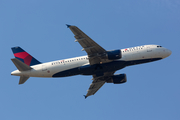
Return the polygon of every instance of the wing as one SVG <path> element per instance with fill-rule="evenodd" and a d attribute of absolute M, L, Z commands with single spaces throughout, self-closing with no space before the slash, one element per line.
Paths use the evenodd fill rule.
<path fill-rule="evenodd" d="M 86 99 L 87 97 L 95 94 L 105 83 L 105 81 L 101 81 L 97 79 L 98 80 L 93 80 L 93 81 L 90 86 L 88 90 L 88 92 L 85 96 Z"/>
<path fill-rule="evenodd" d="M 77 27 L 75 26 L 67 25 L 73 33 L 76 36 L 73 36 L 77 39 L 75 41 L 79 42 L 79 44 L 84 48 L 81 50 L 85 51 L 84 50 L 87 52 L 89 59 L 90 65 L 97 64 L 98 64 L 102 62 L 102 63 L 106 62 L 102 59 L 101 60 L 101 56 L 106 53 L 106 50 L 99 45 L 89 37 Z"/>
<path fill-rule="evenodd" d="M 110 77 L 115 73 L 113 72 L 106 72 L 108 73 L 104 73 L 104 76 L 98 77 L 97 78 L 94 74 L 93 77 L 93 82 L 91 83 L 87 93 L 85 96 L 86 99 L 87 97 L 95 94 L 105 83 L 107 81 L 112 78 Z"/>

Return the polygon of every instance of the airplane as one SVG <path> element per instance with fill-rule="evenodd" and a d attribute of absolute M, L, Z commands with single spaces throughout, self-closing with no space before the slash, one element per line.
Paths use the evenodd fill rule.
<path fill-rule="evenodd" d="M 40 62 L 25 51 L 20 47 L 13 47 L 11 48 L 15 57 L 15 58 L 11 59 L 14 64 L 18 70 L 11 72 L 11 75 L 20 76 L 19 84 L 23 84 L 27 81 L 29 77 L 45 77 L 52 78 L 61 77 L 65 77 L 77 75 L 92 75 L 92 81 L 86 95 L 83 96 L 86 98 L 89 96 L 94 95 L 105 83 L 109 83 L 120 84 L 125 83 L 127 80 L 126 74 L 113 74 L 118 70 L 125 68 L 125 67 L 140 64 L 151 62 L 163 59 L 171 55 L 172 52 L 170 50 L 159 45 L 145 45 L 128 48 L 123 49 L 111 50 L 106 50 L 94 41 L 82 31 L 78 27 L 71 25 L 66 25 L 72 32 L 75 36 L 75 42 L 77 42 L 83 47 L 82 51 L 86 51 L 87 55 L 83 56 L 54 61 L 43 63 Z"/>

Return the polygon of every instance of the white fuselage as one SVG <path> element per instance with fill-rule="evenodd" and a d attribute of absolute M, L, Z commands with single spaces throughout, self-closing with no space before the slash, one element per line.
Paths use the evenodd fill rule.
<path fill-rule="evenodd" d="M 20 76 L 39 77 L 53 77 L 53 75 L 59 72 L 61 72 L 76 68 L 78 68 L 85 65 L 89 65 L 89 62 L 87 54 L 86 56 L 83 56 L 72 58 L 60 60 L 44 63 L 32 66 L 31 65 L 32 69 L 27 71 L 22 71 L 16 70 L 11 73 L 13 75 Z M 122 61 L 126 62 L 131 61 L 138 61 L 149 60 L 159 58 L 157 59 L 162 59 L 169 56 L 171 53 L 171 51 L 167 49 L 157 45 L 142 45 L 144 46 L 139 46 L 125 49 L 121 49 L 122 58 L 114 61 Z M 70 76 L 74 74 L 72 72 Z M 77 75 L 75 72 L 74 75 Z M 152 61 L 147 61 L 150 62 Z M 144 63 L 146 62 L 141 62 Z M 139 62 L 138 64 L 140 64 Z"/>

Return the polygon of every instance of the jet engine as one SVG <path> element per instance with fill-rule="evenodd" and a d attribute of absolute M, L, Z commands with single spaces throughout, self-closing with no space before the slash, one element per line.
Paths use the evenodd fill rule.
<path fill-rule="evenodd" d="M 106 59 L 113 60 L 120 59 L 122 57 L 121 52 L 121 50 L 110 50 L 112 51 L 107 51 L 106 54 L 104 54 L 103 58 Z"/>
<path fill-rule="evenodd" d="M 113 75 L 110 80 L 106 81 L 108 83 L 121 84 L 126 82 L 127 81 L 126 74 L 116 74 L 118 75 Z"/>

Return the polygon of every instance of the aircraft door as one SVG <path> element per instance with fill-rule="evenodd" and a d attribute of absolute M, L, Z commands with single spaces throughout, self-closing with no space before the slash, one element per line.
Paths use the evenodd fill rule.
<path fill-rule="evenodd" d="M 152 52 L 152 50 L 150 46 L 147 47 L 147 52 Z"/>
<path fill-rule="evenodd" d="M 140 59 L 141 55 L 139 51 L 138 50 L 134 50 L 136 51 L 133 51 L 133 53 L 131 57 L 133 57 L 130 59 L 134 60 L 136 60 Z"/>
<path fill-rule="evenodd" d="M 47 69 L 48 68 L 44 65 L 42 65 L 42 71 L 46 71 Z"/>
<path fill-rule="evenodd" d="M 50 73 L 49 75 L 50 71 L 47 67 L 47 65 L 42 65 L 42 76 L 45 77 L 49 77 Z"/>
<path fill-rule="evenodd" d="M 154 57 L 154 53 L 151 47 L 152 46 L 147 46 L 147 51 L 146 58 L 153 58 Z"/>

